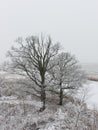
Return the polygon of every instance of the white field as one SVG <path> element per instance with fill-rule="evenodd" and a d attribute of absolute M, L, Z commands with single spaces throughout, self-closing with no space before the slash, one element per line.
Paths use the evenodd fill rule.
<path fill-rule="evenodd" d="M 94 126 L 92 118 L 94 114 L 93 114 L 91 110 L 85 109 L 85 105 L 82 109 L 81 105 L 76 105 L 71 102 L 68 103 L 61 107 L 62 106 L 56 105 L 48 105 L 47 103 L 47 107 L 46 110 L 40 113 L 39 110 L 41 106 L 41 102 L 39 101 L 33 100 L 33 101 L 29 99 L 25 100 L 18 100 L 17 97 L 12 96 L 8 97 L 4 97 L 4 96 L 0 98 L 0 130 L 30 130 L 30 129 L 34 130 L 38 128 L 40 130 L 76 130 L 75 128 L 77 120 L 78 118 L 78 129 L 81 130 L 86 130 L 90 129 Z M 97 110 L 98 106 L 98 82 L 91 82 L 91 80 L 88 84 L 84 85 L 84 88 L 88 90 L 87 91 L 85 94 L 86 99 L 87 98 L 86 102 L 90 108 L 96 107 Z M 15 80 L 17 76 L 12 76 L 7 77 L 8 81 L 11 77 L 12 81 L 15 77 Z M 98 123 L 96 122 L 96 130 L 97 130 L 98 126 L 97 125 Z M 97 115 L 94 119 L 94 121 L 97 120 Z M 91 124 L 91 128 L 90 126 L 89 124 Z"/>
<path fill-rule="evenodd" d="M 87 91 L 86 95 L 85 95 L 87 99 L 86 100 L 88 107 L 92 108 L 95 107 L 98 109 L 98 82 L 90 81 L 88 81 L 90 82 L 83 86 L 88 90 L 85 91 Z M 88 63 L 84 63 L 83 62 L 82 67 L 88 74 L 95 76 L 98 76 L 98 64 L 96 63 L 97 64 Z M 9 80 L 13 80 L 14 78 L 14 80 L 18 78 L 23 78 L 20 76 L 17 77 L 17 75 L 10 74 L 3 71 L 0 71 L 0 75 L 4 76 L 5 77 Z"/>
<path fill-rule="evenodd" d="M 97 110 L 98 108 L 98 82 L 90 81 L 89 82 L 87 85 L 84 86 L 86 87 L 88 92 L 87 93 L 87 101 L 86 101 L 89 107 L 91 108 L 96 107 Z M 97 77 L 98 79 L 98 63 L 83 63 L 82 66 L 83 68 L 86 72 L 88 74 L 91 76 Z"/>
<path fill-rule="evenodd" d="M 90 81 L 90 83 L 84 86 L 87 88 L 87 96 L 86 94 L 87 100 L 86 101 L 88 105 L 88 107 L 93 108 L 94 108 L 98 109 L 98 82 Z"/>

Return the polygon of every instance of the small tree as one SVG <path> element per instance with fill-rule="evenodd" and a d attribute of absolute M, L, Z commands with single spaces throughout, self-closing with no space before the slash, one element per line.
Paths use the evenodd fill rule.
<path fill-rule="evenodd" d="M 82 86 L 83 82 L 85 81 L 85 77 L 83 72 L 78 64 L 78 63 L 75 57 L 73 56 L 69 53 L 63 53 L 59 54 L 53 61 L 52 60 L 50 66 L 53 66 L 54 63 L 55 65 L 56 66 L 52 68 L 49 72 L 50 73 L 54 89 L 58 89 L 56 90 L 59 91 L 59 104 L 62 105 L 63 101 L 63 99 L 64 93 L 66 89 L 69 90 L 76 90 L 74 91 L 78 90 L 78 88 Z"/>
<path fill-rule="evenodd" d="M 46 74 L 49 69 L 51 69 L 48 65 L 51 59 L 57 55 L 59 50 L 59 45 L 58 43 L 53 45 L 52 41 L 50 37 L 47 37 L 47 39 L 44 39 L 42 36 L 41 38 L 34 36 L 30 36 L 32 37 L 28 37 L 24 40 L 21 38 L 19 38 L 16 40 L 17 44 L 18 42 L 17 47 L 12 47 L 8 54 L 9 54 L 10 58 L 11 58 L 12 66 L 11 68 L 16 71 L 21 73 L 22 74 L 26 74 L 32 82 L 36 84 L 34 85 L 37 86 L 40 91 L 41 100 L 43 104 L 42 110 L 46 109 L 45 108 L 45 104 L 46 96 L 45 90 L 47 86 L 45 82 L 46 80 Z M 33 89 L 37 91 L 37 88 L 33 86 L 32 87 Z"/>

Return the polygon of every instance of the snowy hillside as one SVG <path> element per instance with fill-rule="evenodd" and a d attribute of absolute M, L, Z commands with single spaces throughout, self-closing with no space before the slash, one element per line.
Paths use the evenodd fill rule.
<path fill-rule="evenodd" d="M 83 104 L 76 104 L 71 102 L 67 103 L 62 106 L 56 105 L 51 105 L 47 104 L 47 108 L 42 112 L 39 112 L 40 106 L 41 106 L 40 102 L 33 100 L 30 104 L 29 100 L 28 102 L 8 101 L 0 101 L 0 130 L 78 130 L 94 130 L 93 128 L 98 127 L 97 122 L 98 124 L 98 118 L 93 116 L 95 115 L 93 114 L 97 114 L 97 112 L 87 109 L 85 105 Z M 94 122 L 96 119 L 96 123 Z"/>
<path fill-rule="evenodd" d="M 97 130 L 98 128 L 98 113 L 96 109 L 98 108 L 98 82 L 93 82 L 89 81 L 84 87 L 85 95 L 81 95 L 80 99 L 79 100 L 75 99 L 71 100 L 66 99 L 64 100 L 64 104 L 62 106 L 58 105 L 58 100 L 54 97 L 50 97 L 50 100 L 47 100 L 46 107 L 46 108 L 43 112 L 39 112 L 42 105 L 39 99 L 34 97 L 30 97 L 30 95 L 28 94 L 21 93 L 21 91 L 20 87 L 26 88 L 24 87 L 26 86 L 21 86 L 19 82 L 16 81 L 21 77 L 7 75 L 5 79 L 1 81 L 0 92 L 1 90 L 0 105 L 0 130 Z M 87 92 L 85 91 L 87 88 Z M 7 83 L 6 84 L 6 85 L 3 84 Z M 83 101 L 82 99 L 83 96 Z"/>

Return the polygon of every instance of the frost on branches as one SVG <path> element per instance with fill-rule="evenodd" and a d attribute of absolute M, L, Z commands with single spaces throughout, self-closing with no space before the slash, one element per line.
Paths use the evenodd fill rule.
<path fill-rule="evenodd" d="M 84 103 L 82 105 L 77 103 L 77 104 L 70 102 L 65 105 L 61 106 L 57 105 L 48 105 L 47 103 L 47 107 L 43 112 L 39 112 L 40 106 L 41 105 L 40 102 L 35 101 L 31 102 L 21 102 L 17 101 L 11 102 L 13 101 L 2 102 L 0 100 L 0 130 L 39 130 L 80 130 L 97 130 L 98 128 L 98 115 L 97 111 L 87 109 L 87 108 Z"/>

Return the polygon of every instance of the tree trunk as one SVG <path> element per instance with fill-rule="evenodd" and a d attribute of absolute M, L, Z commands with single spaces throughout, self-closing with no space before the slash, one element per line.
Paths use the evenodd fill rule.
<path fill-rule="evenodd" d="M 46 107 L 45 105 L 46 101 L 46 97 L 45 86 L 45 74 L 44 69 L 41 69 L 41 73 L 40 71 L 41 77 L 41 81 L 42 79 L 41 84 L 41 96 L 42 108 L 41 107 L 40 111 L 44 111 Z"/>
<path fill-rule="evenodd" d="M 41 96 L 42 108 L 40 109 L 41 111 L 45 110 L 46 106 L 45 107 L 46 99 L 46 95 L 44 86 L 42 86 L 41 91 Z"/>
<path fill-rule="evenodd" d="M 59 105 L 62 105 L 63 103 L 63 90 L 64 89 L 60 88 L 60 92 L 59 99 Z"/>

